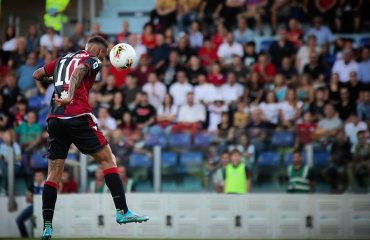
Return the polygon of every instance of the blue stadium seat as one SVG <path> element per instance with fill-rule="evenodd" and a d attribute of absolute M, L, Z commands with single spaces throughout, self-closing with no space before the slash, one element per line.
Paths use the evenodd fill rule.
<path fill-rule="evenodd" d="M 284 131 L 277 131 L 273 133 L 271 139 L 271 143 L 273 146 L 280 147 L 292 147 L 294 146 L 294 142 L 295 140 L 294 135 L 292 132 Z"/>
<path fill-rule="evenodd" d="M 194 140 L 194 145 L 197 147 L 206 147 L 210 145 L 214 138 L 215 137 L 211 134 L 207 133 L 199 133 L 195 135 Z"/>
<path fill-rule="evenodd" d="M 284 157 L 284 164 L 286 165 L 290 165 L 292 162 L 292 152 L 289 152 L 285 154 Z M 301 154 L 301 158 L 304 163 L 306 162 L 306 155 L 303 151 Z"/>
<path fill-rule="evenodd" d="M 262 42 L 261 40 L 260 47 L 260 51 L 267 52 L 269 49 L 272 43 L 273 43 L 277 40 L 263 40 Z"/>
<path fill-rule="evenodd" d="M 191 152 L 184 152 L 180 154 L 180 162 L 178 170 L 179 173 L 192 173 L 199 172 L 202 170 L 203 164 L 203 156 L 201 152 L 193 151 L 189 151 Z"/>
<path fill-rule="evenodd" d="M 129 160 L 129 166 L 132 167 L 148 167 L 152 166 L 152 162 L 146 154 L 140 153 L 134 153 L 130 155 Z"/>
<path fill-rule="evenodd" d="M 330 154 L 326 151 L 322 151 L 318 152 L 314 152 L 313 160 L 314 162 L 314 166 L 323 167 L 327 166 L 329 164 Z"/>
<path fill-rule="evenodd" d="M 364 37 L 360 39 L 360 47 L 369 46 L 370 44 L 370 37 Z"/>
<path fill-rule="evenodd" d="M 191 134 L 189 133 L 175 133 L 169 135 L 169 146 L 172 147 L 179 147 L 186 148 L 191 146 Z"/>
<path fill-rule="evenodd" d="M 265 152 L 261 152 L 258 157 L 258 165 L 263 166 L 268 166 L 275 167 L 280 165 L 280 154 L 277 152 L 271 151 L 267 151 Z"/>
<path fill-rule="evenodd" d="M 32 169 L 46 169 L 48 166 L 48 161 L 46 157 L 44 157 L 44 154 L 40 153 L 34 153 L 33 155 L 32 153 L 30 160 Z"/>
<path fill-rule="evenodd" d="M 158 145 L 162 147 L 166 147 L 167 145 L 167 138 L 165 134 L 163 133 L 154 134 L 152 133 L 148 133 L 150 134 L 146 134 L 145 137 L 144 143 L 146 147 L 152 147 Z"/>
<path fill-rule="evenodd" d="M 28 99 L 28 107 L 32 110 L 38 110 L 42 108 L 43 101 L 44 97 L 42 96 L 33 96 Z"/>
<path fill-rule="evenodd" d="M 161 157 L 161 166 L 166 168 L 169 167 L 173 167 L 177 165 L 177 153 L 175 152 L 162 152 Z"/>

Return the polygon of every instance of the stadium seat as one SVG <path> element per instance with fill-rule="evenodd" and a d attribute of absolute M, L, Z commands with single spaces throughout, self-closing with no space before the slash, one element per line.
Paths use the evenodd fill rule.
<path fill-rule="evenodd" d="M 29 109 L 34 110 L 38 110 L 42 108 L 42 104 L 44 97 L 42 96 L 33 96 L 28 99 L 28 105 Z"/>
<path fill-rule="evenodd" d="M 199 133 L 195 135 L 194 140 L 194 146 L 199 147 L 206 147 L 210 145 L 214 138 L 213 135 L 212 135 L 208 133 Z"/>
<path fill-rule="evenodd" d="M 46 157 L 44 157 L 44 154 L 40 153 L 34 153 L 33 155 L 32 153 L 30 160 L 32 169 L 46 169 L 48 166 L 48 161 Z"/>
<path fill-rule="evenodd" d="M 146 154 L 140 153 L 134 153 L 130 155 L 129 160 L 129 166 L 132 167 L 144 167 L 146 168 L 152 166 L 152 162 Z"/>
<path fill-rule="evenodd" d="M 166 147 L 167 145 L 167 138 L 165 134 L 164 133 L 160 133 L 156 134 L 148 133 L 150 134 L 145 135 L 145 138 L 144 143 L 146 147 L 152 147 L 158 145 L 162 147 Z"/>
<path fill-rule="evenodd" d="M 193 151 L 189 152 L 184 152 L 180 154 L 180 161 L 178 171 L 180 173 L 196 173 L 201 171 L 203 166 L 203 156 L 201 152 Z"/>
<path fill-rule="evenodd" d="M 267 166 L 276 167 L 280 165 L 280 154 L 277 152 L 272 151 L 268 151 L 266 152 L 261 152 L 258 157 L 258 162 L 257 160 L 258 165 L 263 166 Z"/>
<path fill-rule="evenodd" d="M 293 147 L 295 139 L 294 140 L 294 135 L 292 132 L 284 131 L 277 131 L 273 133 L 271 139 L 271 143 L 273 146 L 280 147 Z"/>
<path fill-rule="evenodd" d="M 287 152 L 289 153 L 284 154 L 284 165 L 290 165 L 292 162 L 292 152 Z M 301 158 L 304 163 L 306 162 L 306 156 L 305 152 L 302 152 L 301 154 Z"/>
<path fill-rule="evenodd" d="M 269 49 L 272 43 L 273 43 L 277 40 L 263 40 L 262 42 L 261 40 L 260 47 L 260 51 L 263 52 L 267 52 Z"/>
<path fill-rule="evenodd" d="M 166 168 L 173 167 L 177 165 L 177 153 L 175 152 L 162 152 L 161 157 L 161 164 L 162 168 Z"/>
<path fill-rule="evenodd" d="M 326 151 L 322 151 L 318 152 L 314 152 L 313 158 L 314 164 L 314 166 L 321 167 L 327 166 L 329 164 L 330 154 Z"/>
<path fill-rule="evenodd" d="M 369 46 L 370 44 L 370 37 L 364 37 L 360 39 L 360 47 Z"/>
<path fill-rule="evenodd" d="M 172 147 L 177 147 L 186 148 L 191 146 L 191 134 L 189 133 L 174 133 L 169 135 L 169 146 Z"/>

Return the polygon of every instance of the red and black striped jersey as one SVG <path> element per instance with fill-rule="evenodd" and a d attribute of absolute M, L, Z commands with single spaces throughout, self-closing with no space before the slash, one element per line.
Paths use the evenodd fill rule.
<path fill-rule="evenodd" d="M 86 51 L 82 50 L 74 53 L 70 53 L 51 62 L 43 67 L 48 77 L 53 76 L 55 89 L 54 90 L 54 94 L 58 94 L 59 98 L 64 98 L 68 96 L 68 91 L 70 83 L 70 78 L 74 69 L 80 64 L 84 64 L 89 69 L 89 73 L 82 81 L 76 90 L 74 97 L 73 102 L 63 107 L 58 107 L 52 99 L 51 101 L 48 116 L 48 118 L 55 117 L 71 117 L 83 114 L 91 113 L 92 111 L 91 107 L 88 102 L 88 98 L 89 92 L 95 81 L 96 75 L 102 69 L 102 64 L 100 60 Z"/>

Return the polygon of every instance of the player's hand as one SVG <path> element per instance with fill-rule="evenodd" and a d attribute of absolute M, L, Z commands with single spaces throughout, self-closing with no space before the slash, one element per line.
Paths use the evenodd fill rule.
<path fill-rule="evenodd" d="M 58 97 L 58 94 L 54 94 L 54 98 L 53 99 L 57 105 L 58 107 L 62 107 L 66 105 L 71 104 L 73 101 L 74 100 L 68 97 L 64 98 L 63 99 Z"/>

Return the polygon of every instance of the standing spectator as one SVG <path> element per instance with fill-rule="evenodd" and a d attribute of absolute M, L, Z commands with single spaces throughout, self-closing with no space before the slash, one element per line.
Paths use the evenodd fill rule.
<path fill-rule="evenodd" d="M 126 20 L 125 19 L 122 23 L 122 30 L 117 35 L 116 33 L 115 39 L 115 43 L 121 43 L 125 42 L 127 43 L 129 42 L 129 38 L 132 33 L 130 31 L 129 26 L 129 22 Z"/>
<path fill-rule="evenodd" d="M 191 24 L 190 30 L 189 33 L 189 39 L 190 47 L 194 49 L 199 49 L 203 44 L 203 34 L 201 31 L 200 27 L 200 23 L 197 21 L 193 21 Z"/>
<path fill-rule="evenodd" d="M 100 107 L 98 113 L 98 126 L 105 136 L 109 136 L 114 129 L 116 129 L 117 125 L 115 119 L 111 117 L 108 111 L 108 108 L 104 107 Z"/>
<path fill-rule="evenodd" d="M 27 152 L 27 153 L 34 149 L 41 141 L 41 135 L 42 131 L 38 123 L 37 122 L 37 117 L 36 113 L 31 111 L 27 113 L 27 120 L 26 122 L 22 122 L 20 125 L 15 128 L 15 132 L 17 135 L 21 146 L 23 151 Z"/>
<path fill-rule="evenodd" d="M 287 192 L 290 193 L 306 193 L 311 192 L 314 185 L 312 169 L 311 171 L 310 167 L 302 162 L 301 156 L 300 152 L 296 150 L 292 154 L 292 163 L 287 167 L 288 187 Z"/>
<path fill-rule="evenodd" d="M 86 37 L 84 33 L 84 27 L 82 23 L 77 23 L 75 26 L 73 34 L 70 36 L 70 40 L 72 44 L 72 48 L 76 51 L 81 50 L 79 49 L 84 49 L 86 41 Z"/>
<path fill-rule="evenodd" d="M 346 137 L 348 138 L 352 147 L 352 153 L 355 149 L 355 145 L 356 146 L 358 142 L 357 133 L 361 131 L 363 131 L 367 132 L 368 127 L 366 123 L 366 122 L 360 120 L 357 116 L 358 115 L 351 114 L 348 119 L 344 126 L 344 129 Z"/>
<path fill-rule="evenodd" d="M 158 78 L 157 74 L 153 72 L 149 74 L 148 81 L 143 87 L 142 90 L 147 93 L 149 101 L 149 102 L 153 107 L 157 109 L 161 106 L 165 96 L 166 92 L 166 87 L 163 83 L 158 80 Z"/>
<path fill-rule="evenodd" d="M 275 66 L 276 67 L 280 67 L 282 62 L 283 57 L 287 56 L 291 57 L 294 52 L 295 51 L 294 46 L 288 39 L 287 31 L 284 27 L 279 30 L 279 36 L 278 41 L 273 42 L 270 47 L 269 49 L 269 53 L 271 57 L 271 61 Z"/>
<path fill-rule="evenodd" d="M 262 53 L 258 56 L 258 60 L 252 67 L 252 71 L 258 74 L 259 78 L 259 83 L 265 84 L 267 83 L 271 83 L 273 78 L 274 77 L 276 73 L 276 69 L 274 65 L 271 62 L 270 64 L 268 56 L 266 53 Z"/>
<path fill-rule="evenodd" d="M 176 75 L 176 81 L 169 89 L 169 93 L 174 97 L 174 101 L 175 105 L 179 106 L 183 105 L 186 101 L 187 97 L 186 97 L 188 93 L 193 91 L 193 87 L 189 84 L 185 73 L 183 70 L 179 70 Z"/>
<path fill-rule="evenodd" d="M 362 100 L 361 98 L 357 105 L 357 112 L 358 116 L 361 121 L 366 121 L 368 124 L 370 120 L 370 92 L 369 90 L 365 90 L 362 94 Z"/>
<path fill-rule="evenodd" d="M 232 59 L 232 56 L 235 55 L 242 57 L 243 55 L 243 49 L 242 45 L 234 41 L 234 38 L 232 33 L 228 32 L 226 35 L 226 39 L 225 40 L 219 47 L 217 51 L 217 55 L 219 58 L 222 65 L 226 65 L 231 63 Z"/>
<path fill-rule="evenodd" d="M 295 65 L 299 72 L 300 73 L 302 73 L 303 70 L 307 63 L 308 64 L 310 60 L 310 53 L 313 52 L 320 53 L 321 51 L 320 45 L 319 47 L 317 44 L 317 39 L 315 35 L 309 35 L 307 38 L 306 43 L 299 48 L 296 57 L 296 61 Z"/>
<path fill-rule="evenodd" d="M 223 173 L 225 185 L 224 188 L 224 193 L 229 194 L 243 194 L 247 193 L 251 191 L 251 176 L 250 172 L 248 168 L 245 164 L 241 162 L 241 155 L 239 151 L 235 149 L 230 154 L 231 162 L 227 164 L 225 168 Z"/>
<path fill-rule="evenodd" d="M 27 59 L 26 64 L 23 64 L 17 71 L 18 82 L 18 86 L 21 91 L 21 93 L 27 97 L 33 96 L 37 94 L 36 92 L 35 81 L 33 80 L 32 73 L 37 70 L 36 59 L 36 53 L 32 52 L 28 55 Z"/>
<path fill-rule="evenodd" d="M 37 30 L 36 24 L 31 24 L 30 26 L 29 24 L 27 35 L 25 39 L 26 40 L 26 44 L 25 49 L 27 53 L 32 52 L 32 51 L 36 52 L 39 50 L 40 44 L 40 37 Z"/>
<path fill-rule="evenodd" d="M 208 127 L 208 131 L 215 132 L 217 129 L 219 123 L 220 125 L 221 119 L 221 117 L 222 113 L 226 112 L 229 110 L 228 107 L 221 98 L 219 98 L 216 96 L 213 103 L 210 103 L 208 106 L 209 120 Z"/>
<path fill-rule="evenodd" d="M 346 121 L 351 114 L 356 114 L 356 103 L 351 101 L 350 97 L 349 99 L 349 94 L 348 89 L 343 87 L 343 88 L 340 89 L 340 99 L 339 103 L 335 106 L 338 113 L 339 113 L 339 117 L 340 117 L 342 121 Z"/>
<path fill-rule="evenodd" d="M 62 45 L 62 37 L 58 34 L 55 31 L 52 27 L 48 27 L 46 33 L 41 36 L 40 41 L 40 45 L 41 49 L 40 49 L 44 54 L 49 51 L 50 52 L 52 52 L 55 57 L 57 52 L 61 47 Z"/>
<path fill-rule="evenodd" d="M 217 51 L 216 47 L 215 47 L 213 42 L 208 38 L 205 38 L 204 41 L 203 46 L 199 49 L 198 54 L 199 57 L 203 66 L 206 67 L 210 65 L 218 60 Z"/>
<path fill-rule="evenodd" d="M 1 61 L 3 65 L 7 65 L 11 52 L 15 50 L 16 48 L 16 41 L 15 30 L 13 26 L 12 25 L 8 25 L 6 29 L 5 36 L 2 46 L 1 53 Z"/>
<path fill-rule="evenodd" d="M 132 109 L 136 96 L 141 90 L 141 89 L 137 84 L 137 79 L 135 76 L 131 75 L 128 75 L 127 74 L 125 83 L 122 89 L 122 93 L 124 97 L 124 101 L 130 110 L 131 109 Z"/>
<path fill-rule="evenodd" d="M 218 93 L 215 86 L 213 84 L 207 83 L 207 79 L 205 74 L 201 73 L 200 73 L 197 78 L 197 83 L 199 84 L 194 87 L 194 99 L 196 103 L 201 103 L 205 105 L 206 106 L 211 103 L 218 97 Z"/>
<path fill-rule="evenodd" d="M 307 31 L 306 35 L 308 36 L 313 35 L 316 37 L 317 41 L 317 44 L 320 46 L 329 43 L 329 44 L 333 42 L 334 41 L 334 37 L 331 31 L 328 26 L 323 25 L 323 19 L 320 17 L 315 17 L 313 21 L 313 27 L 312 27 Z"/>
<path fill-rule="evenodd" d="M 243 45 L 250 41 L 252 41 L 254 38 L 254 33 L 248 26 L 245 18 L 241 16 L 238 16 L 237 21 L 237 27 L 233 32 L 234 37 L 235 41 Z"/>
<path fill-rule="evenodd" d="M 0 91 L 3 98 L 3 110 L 7 113 L 10 109 L 16 103 L 20 96 L 20 90 L 18 86 L 17 85 L 17 81 L 15 75 L 12 73 L 8 73 L 5 77 L 4 82 L 5 84 L 1 87 Z"/>
<path fill-rule="evenodd" d="M 236 78 L 236 76 L 234 72 L 229 72 L 227 75 L 226 83 L 221 86 L 219 90 L 219 94 L 220 94 L 223 100 L 226 104 L 230 104 L 235 103 L 240 96 L 242 96 L 244 90 L 241 84 L 237 83 Z"/>
<path fill-rule="evenodd" d="M 359 64 L 359 78 L 360 82 L 370 88 L 370 47 L 364 47 L 361 52 L 361 56 L 362 58 L 360 63 Z"/>
<path fill-rule="evenodd" d="M 162 31 L 172 26 L 176 23 L 176 17 L 177 1 L 173 0 L 156 0 L 155 3 L 155 9 L 150 12 L 150 23 L 153 24 L 158 31 Z"/>
<path fill-rule="evenodd" d="M 139 92 L 139 102 L 135 108 L 132 112 L 134 118 L 136 122 L 138 127 L 141 129 L 147 130 L 150 126 L 154 124 L 156 115 L 156 111 L 155 109 L 149 102 L 147 93 L 143 92 Z"/>
<path fill-rule="evenodd" d="M 72 193 L 77 193 L 78 191 L 78 186 L 75 180 L 71 178 L 70 173 L 66 170 L 64 170 L 62 174 L 61 180 L 59 184 L 60 185 L 59 190 L 59 192 L 63 194 Z"/>
<path fill-rule="evenodd" d="M 107 193 L 108 191 L 108 189 L 105 183 L 105 181 L 103 171 L 101 167 L 98 167 L 95 172 L 95 178 L 94 180 L 90 182 L 89 188 L 89 192 L 92 193 Z"/>
<path fill-rule="evenodd" d="M 24 238 L 28 238 L 29 236 L 25 224 L 25 222 L 33 216 L 33 195 L 41 195 L 43 191 L 45 178 L 43 172 L 42 172 L 36 171 L 38 172 L 34 172 L 33 183 L 30 189 L 27 190 L 26 195 L 26 201 L 29 205 L 17 216 L 16 221 L 18 228 L 23 239 Z"/>
<path fill-rule="evenodd" d="M 194 134 L 195 132 L 199 130 L 206 119 L 206 111 L 203 105 L 194 103 L 194 96 L 192 92 L 188 92 L 186 96 L 186 103 L 185 103 L 180 107 L 177 120 L 179 122 L 173 127 L 172 131 L 174 132 L 185 131 L 189 131 Z"/>
<path fill-rule="evenodd" d="M 343 59 L 338 59 L 336 60 L 332 69 L 332 73 L 338 73 L 340 82 L 345 83 L 349 81 L 351 72 L 355 72 L 358 76 L 359 67 L 358 63 L 354 60 L 353 59 L 353 55 L 352 50 L 348 49 L 344 49 L 346 50 L 343 50 Z"/>

